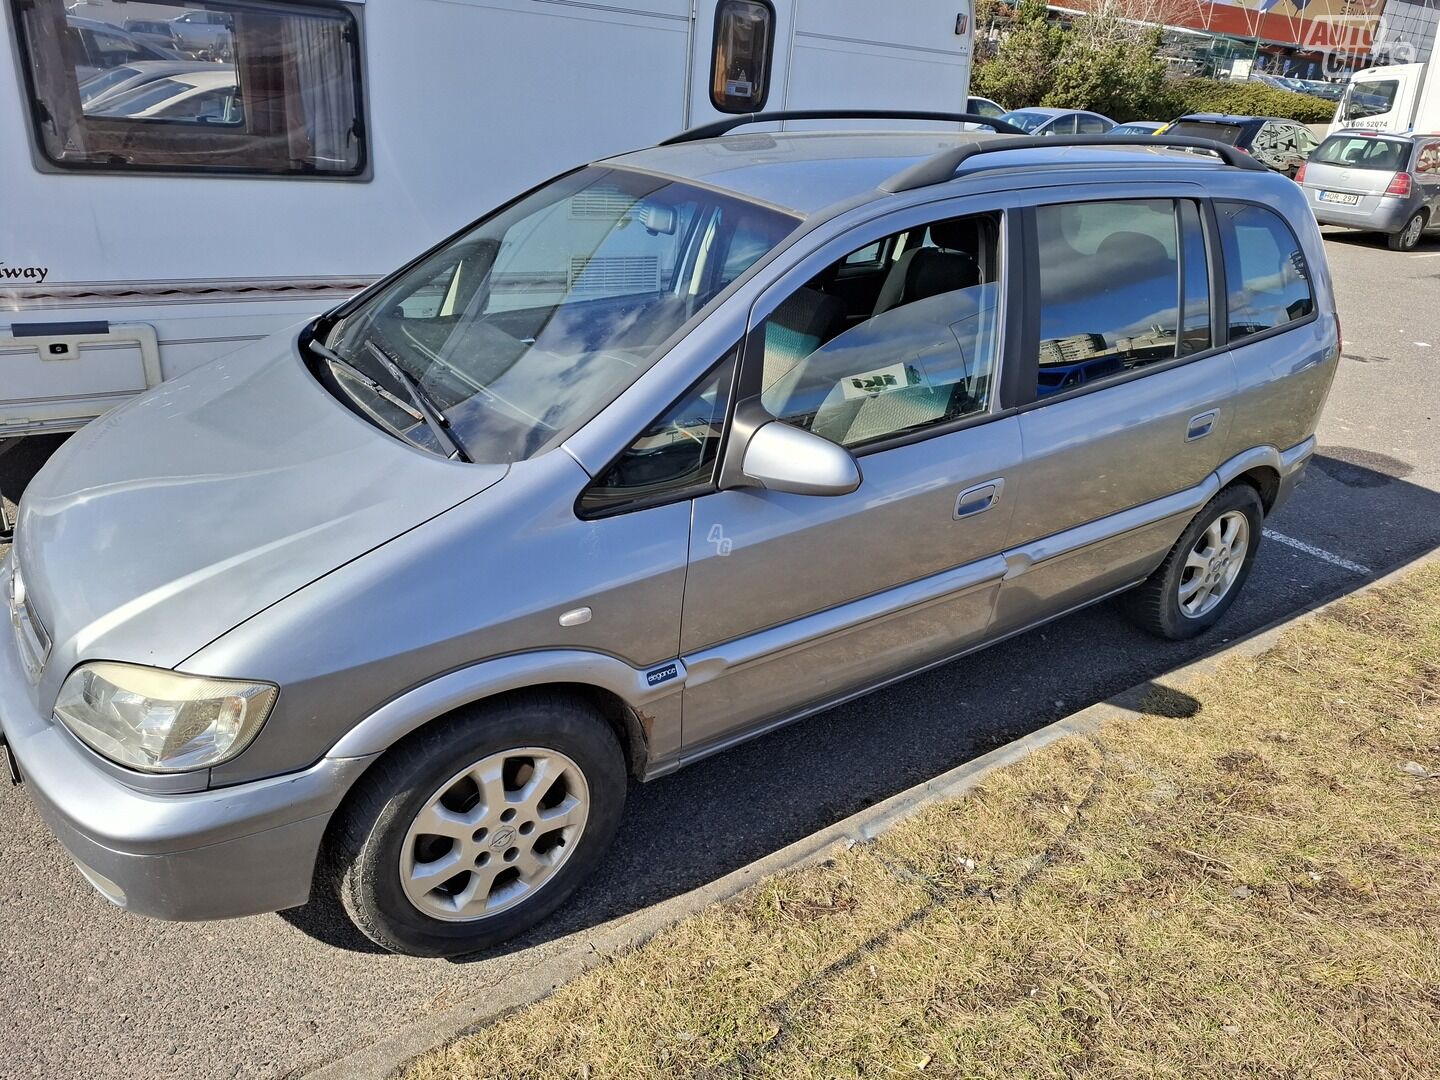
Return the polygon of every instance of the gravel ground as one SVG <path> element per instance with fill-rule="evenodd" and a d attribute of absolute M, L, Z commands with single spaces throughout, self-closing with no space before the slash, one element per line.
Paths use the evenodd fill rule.
<path fill-rule="evenodd" d="M 1339 287 L 1346 353 L 1320 433 L 1320 456 L 1291 503 L 1278 516 L 1246 592 L 1217 635 L 1182 647 L 1161 643 L 1134 630 L 1107 607 L 1097 608 L 789 728 L 634 791 L 624 827 L 609 861 L 566 910 L 504 954 L 465 964 L 405 959 L 373 952 L 341 927 L 314 924 L 304 912 L 210 924 L 165 924 L 132 917 L 106 904 L 82 879 L 36 817 L 22 789 L 0 788 L 0 988 L 7 1006 L 0 1018 L 0 1077 L 170 1078 L 275 1077 L 297 1074 L 373 1041 L 405 1022 L 493 985 L 542 958 L 569 935 L 698 885 L 1011 739 L 1150 677 L 1327 595 L 1403 563 L 1440 544 L 1440 308 L 1440 243 L 1429 241 L 1415 254 L 1390 253 L 1377 238 L 1330 233 L 1327 244 Z"/>

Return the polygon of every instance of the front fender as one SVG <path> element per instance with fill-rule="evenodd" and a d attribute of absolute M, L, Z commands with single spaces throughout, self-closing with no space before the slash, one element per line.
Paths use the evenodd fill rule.
<path fill-rule="evenodd" d="M 578 684 L 611 692 L 635 711 L 645 731 L 649 763 L 676 755 L 681 743 L 681 694 L 686 676 L 683 661 L 674 660 L 643 671 L 611 656 L 587 650 L 538 650 L 494 658 L 447 673 L 411 689 L 376 709 L 343 735 L 326 754 L 327 759 L 361 757 L 381 753 L 412 732 L 457 708 L 513 690 L 557 684 Z"/>

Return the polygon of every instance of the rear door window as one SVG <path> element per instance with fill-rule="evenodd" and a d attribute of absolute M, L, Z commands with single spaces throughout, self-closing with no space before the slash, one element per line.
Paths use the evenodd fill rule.
<path fill-rule="evenodd" d="M 1039 278 L 1039 344 L 1037 393 L 1042 397 L 1064 392 L 1210 347 L 1208 275 L 1203 236 L 1195 204 L 1166 199 L 1083 202 L 1042 206 L 1036 208 Z"/>
<path fill-rule="evenodd" d="M 1440 179 L 1440 141 L 1431 141 L 1421 144 L 1417 150 L 1414 171 L 1428 179 Z"/>
<path fill-rule="evenodd" d="M 1109 129 L 1106 123 L 1101 117 L 1084 115 L 1077 118 L 1078 130 L 1079 134 L 1103 134 Z"/>
<path fill-rule="evenodd" d="M 35 140 L 46 163 L 64 169 L 348 177 L 364 174 L 367 157 L 360 77 L 360 35 L 354 8 L 318 3 L 267 3 L 262 0 L 182 0 L 144 4 L 146 15 L 175 33 L 166 49 L 140 44 L 117 25 L 71 16 L 62 0 L 29 0 L 13 9 Z"/>
<path fill-rule="evenodd" d="M 1304 319 L 1316 310 L 1308 263 L 1296 237 L 1283 219 L 1269 209 L 1251 204 L 1216 202 L 1216 212 L 1219 220 L 1227 284 L 1229 335 L 1230 343 Z"/>

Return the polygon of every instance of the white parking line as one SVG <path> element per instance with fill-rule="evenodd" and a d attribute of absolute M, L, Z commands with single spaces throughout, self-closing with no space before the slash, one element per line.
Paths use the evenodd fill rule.
<path fill-rule="evenodd" d="M 1374 571 L 1367 567 L 1344 558 L 1333 553 L 1270 529 L 1264 529 L 1263 533 L 1264 537 L 1296 549 L 1331 564 L 1364 576 L 1373 576 Z"/>

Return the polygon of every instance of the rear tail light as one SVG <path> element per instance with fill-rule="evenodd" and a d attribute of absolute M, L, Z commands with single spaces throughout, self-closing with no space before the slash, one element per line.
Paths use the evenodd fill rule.
<path fill-rule="evenodd" d="M 1303 182 L 1306 170 L 1306 163 L 1301 163 L 1294 176 L 1294 181 L 1298 183 Z"/>
<path fill-rule="evenodd" d="M 1385 194 L 1397 196 L 1410 196 L 1412 189 L 1411 178 L 1409 172 L 1397 172 L 1392 179 L 1387 187 Z"/>

